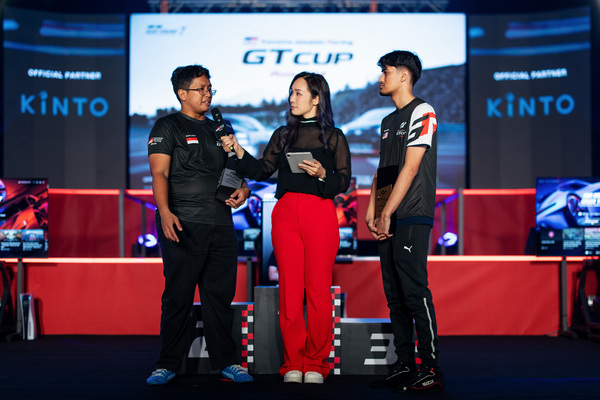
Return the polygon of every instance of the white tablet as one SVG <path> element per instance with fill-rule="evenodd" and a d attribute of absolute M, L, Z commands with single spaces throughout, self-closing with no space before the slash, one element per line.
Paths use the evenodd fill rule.
<path fill-rule="evenodd" d="M 298 167 L 298 165 L 303 163 L 304 159 L 311 162 L 314 160 L 312 154 L 309 152 L 291 152 L 286 154 L 290 168 L 293 173 L 303 173 L 307 172 Z"/>

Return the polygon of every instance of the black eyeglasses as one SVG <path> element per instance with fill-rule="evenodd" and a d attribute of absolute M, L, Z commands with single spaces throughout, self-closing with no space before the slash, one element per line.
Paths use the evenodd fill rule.
<path fill-rule="evenodd" d="M 182 90 L 191 91 L 196 91 L 200 93 L 208 93 L 210 92 L 212 96 L 216 95 L 217 91 L 217 90 L 210 89 L 204 88 L 190 88 L 186 89 L 182 89 Z"/>

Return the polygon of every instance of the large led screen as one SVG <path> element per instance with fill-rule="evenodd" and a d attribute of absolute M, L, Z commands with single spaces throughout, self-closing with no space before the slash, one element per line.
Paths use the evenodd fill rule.
<path fill-rule="evenodd" d="M 478 188 L 533 188 L 537 176 L 587 176 L 591 174 L 591 149 L 590 86 L 590 17 L 588 7 L 549 12 L 487 16 L 479 15 L 469 17 L 469 77 L 470 99 L 469 152 L 470 187 Z"/>
<path fill-rule="evenodd" d="M 4 98 L 4 175 L 13 177 L 24 176 L 46 176 L 57 188 L 121 188 L 126 186 L 127 132 L 126 87 L 126 20 L 123 15 L 88 15 L 56 13 L 9 8 L 5 8 L 3 26 L 4 73 L 2 90 Z"/>
<path fill-rule="evenodd" d="M 465 100 L 464 87 L 466 51 L 465 15 L 461 14 L 267 14 L 135 14 L 131 16 L 130 51 L 130 139 L 129 175 L 131 188 L 151 188 L 151 180 L 147 157 L 147 141 L 152 124 L 161 116 L 180 109 L 170 83 L 171 72 L 180 65 L 200 64 L 210 69 L 212 86 L 218 91 L 212 102 L 231 123 L 241 144 L 254 155 L 260 155 L 275 128 L 284 123 L 290 82 L 294 75 L 302 71 L 316 72 L 324 75 L 330 85 L 336 125 L 347 135 L 352 153 L 352 168 L 358 188 L 368 188 L 377 167 L 381 119 L 395 109 L 390 98 L 380 96 L 378 81 L 381 71 L 376 62 L 383 55 L 396 49 L 415 51 L 422 60 L 424 71 L 414 90 L 415 94 L 433 105 L 438 115 L 438 188 L 465 187 Z"/>

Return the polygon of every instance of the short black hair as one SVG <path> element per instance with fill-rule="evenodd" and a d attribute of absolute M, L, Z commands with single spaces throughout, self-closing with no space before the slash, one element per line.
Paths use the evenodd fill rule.
<path fill-rule="evenodd" d="M 181 89 L 188 89 L 194 79 L 202 76 L 206 76 L 210 80 L 210 74 L 208 69 L 200 65 L 190 65 L 186 66 L 181 66 L 176 68 L 173 72 L 171 78 L 171 84 L 172 82 L 174 93 L 179 101 L 178 90 Z"/>
<path fill-rule="evenodd" d="M 412 73 L 412 84 L 415 85 L 421 75 L 422 69 L 421 61 L 417 55 L 411 52 L 407 51 L 396 50 L 383 56 L 379 59 L 378 64 L 383 70 L 388 66 L 395 67 L 405 67 Z"/>

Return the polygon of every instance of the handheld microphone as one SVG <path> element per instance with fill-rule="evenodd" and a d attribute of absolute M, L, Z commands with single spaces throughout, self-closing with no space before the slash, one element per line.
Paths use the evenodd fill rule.
<path fill-rule="evenodd" d="M 221 113 L 217 107 L 211 109 L 211 113 L 215 122 L 218 124 L 215 130 L 215 134 L 218 141 L 222 136 L 226 136 L 230 134 L 235 134 L 231 124 L 224 120 Z M 230 146 L 230 150 L 234 151 L 233 150 L 233 146 Z"/>

